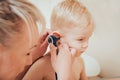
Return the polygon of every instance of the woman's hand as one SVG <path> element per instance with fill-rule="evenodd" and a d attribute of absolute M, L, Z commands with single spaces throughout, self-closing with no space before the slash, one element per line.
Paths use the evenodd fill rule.
<path fill-rule="evenodd" d="M 72 48 L 70 50 L 67 44 L 60 44 L 59 48 L 58 46 L 59 51 L 57 56 L 56 51 L 56 47 L 52 44 L 50 44 L 51 59 L 52 65 L 58 76 L 58 79 L 61 80 L 74 80 L 72 76 L 72 63 L 74 59 L 74 57 L 73 57 L 76 51 L 76 50 Z"/>
<path fill-rule="evenodd" d="M 50 33 L 50 31 L 47 31 L 42 34 L 41 35 L 39 39 L 38 43 L 35 49 L 32 53 L 33 58 L 33 62 L 40 57 L 43 56 L 47 49 L 48 45 L 48 43 L 47 38 Z"/>

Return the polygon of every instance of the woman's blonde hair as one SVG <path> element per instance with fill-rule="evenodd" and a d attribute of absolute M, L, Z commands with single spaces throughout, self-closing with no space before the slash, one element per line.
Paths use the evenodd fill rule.
<path fill-rule="evenodd" d="M 75 0 L 64 0 L 64 1 L 58 4 L 53 10 L 51 17 L 51 28 L 54 29 L 57 27 L 57 28 L 68 27 L 72 27 L 76 26 L 85 27 L 89 25 L 90 23 L 91 25 L 92 20 L 91 15 L 85 6 L 81 3 L 79 2 L 81 1 Z"/>
<path fill-rule="evenodd" d="M 23 26 L 24 23 L 27 27 L 29 31 L 29 34 L 31 34 L 32 27 L 36 26 L 37 29 L 39 25 L 40 28 L 41 26 L 41 31 L 45 26 L 45 22 L 44 18 L 37 8 L 31 4 L 31 3 L 26 0 L 0 0 L 0 44 L 1 44 L 7 47 L 8 46 L 10 46 L 10 41 L 12 41 L 12 37 L 13 38 L 15 34 L 20 34 L 21 30 Z M 29 36 L 31 37 L 31 35 Z M 29 38 L 31 39 L 33 38 Z"/>

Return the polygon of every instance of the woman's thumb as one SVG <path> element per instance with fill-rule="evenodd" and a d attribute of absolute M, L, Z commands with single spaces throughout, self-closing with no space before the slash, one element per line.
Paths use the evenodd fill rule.
<path fill-rule="evenodd" d="M 53 61 L 55 61 L 57 56 L 56 53 L 56 47 L 52 44 L 50 42 L 50 47 L 51 59 Z"/>

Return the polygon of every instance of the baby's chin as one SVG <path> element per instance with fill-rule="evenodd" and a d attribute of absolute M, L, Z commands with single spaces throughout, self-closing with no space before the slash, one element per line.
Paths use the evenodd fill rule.
<path fill-rule="evenodd" d="M 81 56 L 82 53 L 84 53 L 84 51 L 78 51 L 75 53 L 75 57 L 77 57 Z"/>

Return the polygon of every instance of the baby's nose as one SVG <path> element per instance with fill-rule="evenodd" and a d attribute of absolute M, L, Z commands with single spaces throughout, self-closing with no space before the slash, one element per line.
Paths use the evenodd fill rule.
<path fill-rule="evenodd" d="M 85 42 L 82 46 L 82 48 L 87 48 L 88 46 L 88 42 Z"/>

